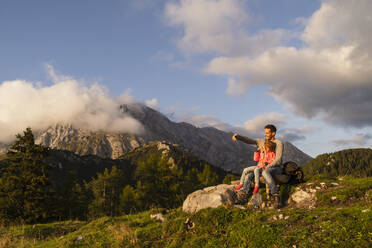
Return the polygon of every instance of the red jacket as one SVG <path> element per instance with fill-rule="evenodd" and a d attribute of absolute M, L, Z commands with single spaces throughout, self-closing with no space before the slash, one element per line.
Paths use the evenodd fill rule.
<path fill-rule="evenodd" d="M 258 165 L 261 169 L 262 168 L 271 163 L 275 160 L 275 152 L 270 151 L 268 152 L 264 151 L 266 152 L 261 152 L 260 156 L 260 160 L 258 162 L 257 167 Z"/>

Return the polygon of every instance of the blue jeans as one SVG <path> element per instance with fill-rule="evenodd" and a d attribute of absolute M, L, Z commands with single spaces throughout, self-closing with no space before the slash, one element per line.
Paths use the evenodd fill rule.
<path fill-rule="evenodd" d="M 241 177 L 240 182 L 243 186 L 242 190 L 246 192 L 247 193 L 249 193 L 251 181 L 252 181 L 254 177 L 255 181 L 255 185 L 258 186 L 259 186 L 259 178 L 261 170 L 261 168 L 257 166 L 249 166 L 243 170 Z"/>
<path fill-rule="evenodd" d="M 276 186 L 275 182 L 273 178 L 273 175 L 278 174 L 282 174 L 282 170 L 280 166 L 275 166 L 267 168 L 262 172 L 262 175 L 269 187 L 270 193 L 273 194 L 277 194 L 279 193 L 279 189 Z"/>

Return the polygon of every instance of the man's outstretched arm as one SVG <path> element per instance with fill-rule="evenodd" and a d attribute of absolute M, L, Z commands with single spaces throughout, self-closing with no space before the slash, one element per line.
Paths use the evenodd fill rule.
<path fill-rule="evenodd" d="M 257 141 L 253 139 L 251 139 L 247 137 L 236 134 L 235 133 L 232 137 L 232 138 L 234 141 L 239 140 L 243 142 L 248 144 L 257 145 Z"/>

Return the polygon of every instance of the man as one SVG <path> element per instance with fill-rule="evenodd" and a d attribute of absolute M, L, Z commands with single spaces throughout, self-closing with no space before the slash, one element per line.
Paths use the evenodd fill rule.
<path fill-rule="evenodd" d="M 264 146 L 265 140 L 270 140 L 276 144 L 275 155 L 275 160 L 266 167 L 262 173 L 262 175 L 269 187 L 271 193 L 274 197 L 275 207 L 279 209 L 280 205 L 279 190 L 274 181 L 273 176 L 275 174 L 281 174 L 282 172 L 281 166 L 282 162 L 283 148 L 283 143 L 279 140 L 275 138 L 276 132 L 277 130 L 275 126 L 271 124 L 265 125 L 265 139 L 259 139 L 252 139 L 236 134 L 232 135 L 232 140 L 235 141 L 239 140 L 243 142 L 248 144 L 257 145 L 258 148 L 262 149 Z M 246 183 L 250 184 L 250 183 L 253 178 L 253 173 L 249 176 L 247 178 L 248 181 Z"/>

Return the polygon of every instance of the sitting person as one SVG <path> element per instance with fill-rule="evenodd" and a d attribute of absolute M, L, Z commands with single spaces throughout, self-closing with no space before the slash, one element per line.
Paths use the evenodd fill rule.
<path fill-rule="evenodd" d="M 275 159 L 272 163 L 268 164 L 264 171 L 263 170 L 262 175 L 268 185 L 270 190 L 270 194 L 274 196 L 274 200 L 276 208 L 279 208 L 280 206 L 279 188 L 277 187 L 273 178 L 274 174 L 281 174 L 282 172 L 281 165 L 282 161 L 283 149 L 283 143 L 279 140 L 275 138 L 276 132 L 277 130 L 275 126 L 271 124 L 266 125 L 264 131 L 265 139 L 253 139 L 239 135 L 235 133 L 232 137 L 232 140 L 235 141 L 239 140 L 245 143 L 253 145 L 257 145 L 257 147 L 263 147 L 265 140 L 270 140 L 276 144 L 275 153 Z M 245 180 L 249 179 L 249 183 L 253 178 L 253 173 L 249 173 Z M 244 181 L 243 186 L 244 188 Z"/>
<path fill-rule="evenodd" d="M 243 189 L 245 192 L 249 192 L 250 182 L 249 178 L 252 176 L 250 174 L 253 172 L 254 176 L 255 186 L 253 193 L 254 194 L 258 193 L 259 187 L 259 178 L 262 171 L 265 170 L 266 166 L 271 163 L 275 160 L 275 148 L 276 144 L 272 141 L 266 140 L 264 146 L 264 148 L 258 148 L 260 151 L 259 155 L 260 154 L 257 166 L 251 166 L 244 169 L 240 180 L 240 184 L 235 188 L 235 192 L 236 191 Z"/>

